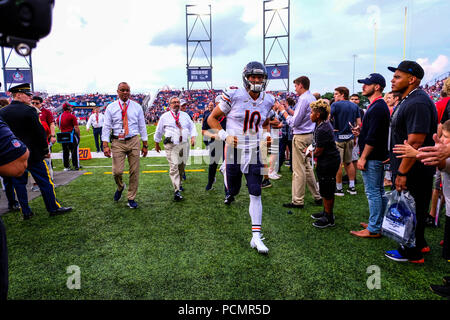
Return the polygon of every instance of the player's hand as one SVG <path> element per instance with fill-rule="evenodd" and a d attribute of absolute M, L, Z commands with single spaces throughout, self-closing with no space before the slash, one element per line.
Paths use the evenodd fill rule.
<path fill-rule="evenodd" d="M 226 144 L 231 145 L 235 148 L 237 147 L 238 143 L 238 138 L 235 136 L 229 135 L 226 139 Z"/>
<path fill-rule="evenodd" d="M 143 157 L 146 157 L 148 153 L 148 146 L 146 145 L 144 145 L 141 150 L 141 153 Z"/>
<path fill-rule="evenodd" d="M 365 168 L 367 160 L 364 158 L 360 158 L 357 162 L 357 169 L 361 171 L 365 171 L 367 169 Z"/>
<path fill-rule="evenodd" d="M 398 154 L 397 158 L 416 158 L 416 157 L 419 152 L 419 151 L 415 149 L 410 145 L 408 144 L 407 140 L 404 140 L 404 144 L 398 144 L 394 146 L 393 150 L 392 150 L 394 154 Z"/>
<path fill-rule="evenodd" d="M 56 137 L 51 137 L 50 140 L 50 142 L 52 145 L 56 143 L 57 140 Z"/>
<path fill-rule="evenodd" d="M 158 144 L 160 143 L 156 143 L 155 145 L 155 149 L 159 154 L 161 150 L 161 149 L 160 145 Z"/>
<path fill-rule="evenodd" d="M 196 138 L 195 137 L 191 137 L 191 147 L 194 147 L 195 146 Z"/>
<path fill-rule="evenodd" d="M 450 150 L 450 145 L 444 144 L 442 140 L 434 133 L 433 138 L 436 144 L 433 146 L 419 148 L 419 152 L 416 157 L 421 160 L 421 162 L 428 166 L 438 166 L 441 161 L 445 161 L 449 156 Z"/>
<path fill-rule="evenodd" d="M 111 148 L 110 150 L 109 146 L 104 146 L 103 149 L 104 155 L 109 158 L 111 157 Z"/>
<path fill-rule="evenodd" d="M 271 147 L 272 139 L 270 136 L 266 138 L 266 142 L 267 148 L 270 148 Z"/>

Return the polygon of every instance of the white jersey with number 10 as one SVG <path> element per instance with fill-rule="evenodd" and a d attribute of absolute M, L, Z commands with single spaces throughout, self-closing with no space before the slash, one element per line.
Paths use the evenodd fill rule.
<path fill-rule="evenodd" d="M 262 125 L 266 120 L 273 105 L 274 105 L 275 99 L 272 95 L 265 92 L 261 92 L 257 100 L 254 100 L 243 87 L 238 89 L 227 89 L 223 92 L 221 101 L 219 107 L 223 113 L 227 116 L 227 124 L 226 129 L 227 133 L 238 138 L 238 144 L 237 148 L 242 149 L 254 149 L 258 147 L 263 133 Z"/>

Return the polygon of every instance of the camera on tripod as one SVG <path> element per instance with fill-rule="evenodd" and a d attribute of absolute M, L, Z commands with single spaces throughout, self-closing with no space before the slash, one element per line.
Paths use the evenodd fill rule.
<path fill-rule="evenodd" d="M 0 46 L 14 48 L 17 53 L 22 56 L 28 56 L 33 48 L 35 48 L 38 41 L 49 34 L 51 30 L 52 20 L 52 13 L 54 5 L 54 0 L 0 0 Z"/>

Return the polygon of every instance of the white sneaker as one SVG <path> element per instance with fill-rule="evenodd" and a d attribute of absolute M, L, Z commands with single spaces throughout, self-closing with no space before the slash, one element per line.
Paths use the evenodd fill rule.
<path fill-rule="evenodd" d="M 269 179 L 273 180 L 277 180 L 281 178 L 279 175 L 274 172 L 268 174 Z"/>
<path fill-rule="evenodd" d="M 259 237 L 252 237 L 250 244 L 252 248 L 256 248 L 258 252 L 259 253 L 263 254 L 267 254 L 269 250 L 264 244 L 262 241 L 263 240 Z"/>

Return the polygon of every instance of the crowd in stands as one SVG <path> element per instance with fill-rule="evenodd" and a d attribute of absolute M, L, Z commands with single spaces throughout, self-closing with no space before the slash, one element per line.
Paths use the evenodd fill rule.
<path fill-rule="evenodd" d="M 146 111 L 146 117 L 147 123 L 157 123 L 160 117 L 167 109 L 169 97 L 176 96 L 187 102 L 186 112 L 196 121 L 201 119 L 207 105 L 210 101 L 214 101 L 215 97 L 221 94 L 223 90 L 202 89 L 204 90 L 184 90 L 184 88 L 180 90 L 163 90 L 159 91 L 151 106 Z M 117 99 L 117 95 L 113 94 L 89 93 L 91 94 L 65 94 L 49 95 L 45 93 L 35 93 L 44 98 L 46 107 L 53 113 L 55 117 L 61 112 L 57 110 L 64 102 L 68 102 L 74 106 L 74 114 L 81 122 L 86 121 L 88 116 L 92 113 L 92 107 L 95 106 L 105 107 L 110 103 Z M 424 85 L 423 88 L 436 103 L 439 99 L 445 78 L 441 79 L 436 79 Z M 267 91 L 279 100 L 285 100 L 290 97 L 296 101 L 298 97 L 295 92 L 279 91 Z M 146 94 L 134 94 L 130 98 L 142 105 L 144 99 Z M 6 93 L 0 91 L 0 98 L 10 98 Z"/>
<path fill-rule="evenodd" d="M 441 97 L 441 92 L 443 88 L 446 77 L 443 78 L 441 77 L 438 79 L 433 80 L 431 83 L 428 83 L 423 86 L 423 90 L 427 92 L 431 99 L 435 102 L 437 102 Z M 450 76 L 450 73 L 447 75 Z"/>

